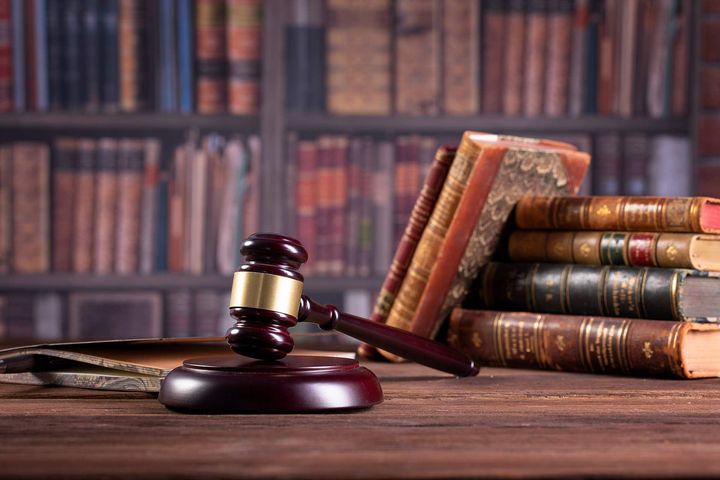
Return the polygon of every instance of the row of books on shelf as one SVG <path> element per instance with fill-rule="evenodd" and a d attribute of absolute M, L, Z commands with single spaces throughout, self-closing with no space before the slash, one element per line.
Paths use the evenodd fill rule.
<path fill-rule="evenodd" d="M 590 163 L 590 156 L 568 144 L 548 139 L 527 139 L 466 131 L 457 148 L 440 147 L 395 253 L 372 313 L 373 320 L 429 337 L 439 336 L 484 365 L 689 378 L 720 376 L 720 300 L 717 296 L 720 280 L 720 199 L 701 197 L 619 196 L 576 196 Z M 397 360 L 395 356 L 362 344 L 360 354 Z"/>
<path fill-rule="evenodd" d="M 469 115 L 479 113 L 534 116 L 555 116 L 589 114 L 661 117 L 685 115 L 688 102 L 689 40 L 690 3 L 679 0 L 444 0 L 377 0 L 361 2 L 342 0 L 293 0 L 286 28 L 286 102 L 289 111 L 325 111 L 335 114 Z"/>
<path fill-rule="evenodd" d="M 153 291 L 94 292 L 80 291 L 61 293 L 54 292 L 30 293 L 20 292 L 0 295 L 0 339 L 57 341 L 71 339 L 94 340 L 102 339 L 180 337 L 199 336 L 203 337 L 222 336 L 233 323 L 228 312 L 229 292 L 209 289 L 192 290 Z"/>
<path fill-rule="evenodd" d="M 46 111 L 50 110 L 132 112 L 143 111 L 257 114 L 260 99 L 261 31 L 262 1 L 256 0 L 0 0 L 0 106 L 0 112 Z"/>
<path fill-rule="evenodd" d="M 30 273 L 63 272 L 106 274 L 150 273 L 160 271 L 201 273 L 214 272 L 230 274 L 239 263 L 239 246 L 247 234 L 258 230 L 260 142 L 258 136 L 226 138 L 213 133 L 200 138 L 190 131 L 187 141 L 164 155 L 158 139 L 114 138 L 99 139 L 59 137 L 50 146 L 41 142 L 18 142 L 0 146 L 0 272 Z"/>

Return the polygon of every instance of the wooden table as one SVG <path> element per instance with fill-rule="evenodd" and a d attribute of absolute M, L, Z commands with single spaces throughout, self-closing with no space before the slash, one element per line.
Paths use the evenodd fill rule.
<path fill-rule="evenodd" d="M 331 478 L 360 478 L 538 476 L 691 476 L 720 475 L 720 380 L 681 381 L 640 379 L 486 368 L 478 378 L 458 380 L 419 366 L 368 364 L 382 380 L 386 401 L 373 409 L 352 414 L 211 416 L 178 414 L 167 411 L 151 395 L 56 388 L 0 385 L 0 476 L 45 477 L 51 475 L 121 477 L 133 476 Z"/>

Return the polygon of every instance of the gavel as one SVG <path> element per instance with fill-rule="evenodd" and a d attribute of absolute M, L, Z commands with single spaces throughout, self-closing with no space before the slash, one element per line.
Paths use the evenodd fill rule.
<path fill-rule="evenodd" d="M 298 322 L 306 321 L 318 324 L 323 330 L 335 330 L 408 360 L 461 377 L 477 375 L 479 368 L 467 356 L 435 341 L 418 336 L 406 331 L 341 312 L 334 305 L 322 305 L 302 294 L 304 278 L 297 269 L 309 259 L 306 250 L 299 241 L 289 237 L 273 234 L 254 234 L 244 242 L 241 251 L 247 261 L 234 273 L 233 284 L 230 299 L 230 314 L 237 322 L 227 331 L 226 338 L 232 350 L 243 356 L 265 360 L 275 360 L 283 358 L 293 350 L 294 343 L 288 329 Z"/>
<path fill-rule="evenodd" d="M 182 412 L 223 413 L 283 413 L 341 411 L 372 407 L 384 401 L 382 390 L 376 375 L 353 359 L 335 357 L 288 355 L 295 345 L 288 329 L 301 321 L 311 321 L 326 330 L 336 330 L 404 358 L 461 377 L 476 375 L 480 369 L 468 357 L 441 344 L 405 331 L 341 312 L 335 306 L 318 304 L 302 294 L 304 280 L 298 269 L 309 257 L 301 242 L 289 237 L 272 234 L 254 234 L 245 241 L 241 249 L 247 260 L 234 274 L 229 309 L 235 323 L 227 332 L 227 343 L 236 354 L 184 360 L 183 365 L 172 370 L 163 381 L 158 400 L 168 408 Z"/>

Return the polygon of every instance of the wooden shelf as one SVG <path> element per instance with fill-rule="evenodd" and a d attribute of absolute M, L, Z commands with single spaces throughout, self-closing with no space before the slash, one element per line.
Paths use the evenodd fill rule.
<path fill-rule="evenodd" d="M 0 275 L 0 293 L 10 291 L 41 291 L 54 290 L 58 291 L 116 289 L 120 290 L 149 289 L 167 290 L 189 288 L 230 289 L 232 282 L 232 277 L 217 274 L 199 275 L 164 273 L 145 275 L 102 275 L 59 273 L 48 274 Z M 382 283 L 382 278 L 315 277 L 305 279 L 305 290 L 315 292 L 334 292 L 351 289 L 372 290 L 379 288 Z"/>
<path fill-rule="evenodd" d="M 114 129 L 127 130 L 170 130 L 196 128 L 201 129 L 224 130 L 259 131 L 260 120 L 258 116 L 220 115 L 210 115 L 171 113 L 109 113 L 51 112 L 49 113 L 20 113 L 0 114 L 0 128 L 8 130 L 46 129 L 59 130 L 110 130 Z"/>
<path fill-rule="evenodd" d="M 436 117 L 416 116 L 339 116 L 320 114 L 294 114 L 287 114 L 287 129 L 299 131 L 336 132 L 359 132 L 426 133 L 461 132 L 465 130 L 518 133 L 591 133 L 635 131 L 649 133 L 669 133 L 688 134 L 690 130 L 690 121 L 685 117 L 661 119 L 645 118 L 628 118 L 601 116 L 563 117 L 556 118 L 544 117 L 525 118 L 499 115 L 461 116 L 440 116 Z"/>

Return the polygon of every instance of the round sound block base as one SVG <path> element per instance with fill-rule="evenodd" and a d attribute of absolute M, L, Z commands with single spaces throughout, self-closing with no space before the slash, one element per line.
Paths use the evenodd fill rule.
<path fill-rule="evenodd" d="M 163 381 L 158 400 L 170 409 L 186 412 L 205 413 L 292 413 L 359 409 L 368 408 L 382 402 L 383 394 L 377 377 L 369 370 L 359 365 L 357 361 L 343 358 L 311 356 L 289 356 L 279 361 L 261 361 L 239 356 L 233 357 L 224 356 L 186 360 L 182 366 L 171 371 Z"/>

